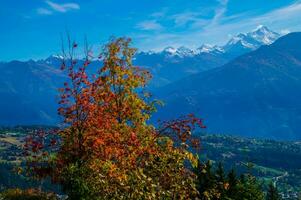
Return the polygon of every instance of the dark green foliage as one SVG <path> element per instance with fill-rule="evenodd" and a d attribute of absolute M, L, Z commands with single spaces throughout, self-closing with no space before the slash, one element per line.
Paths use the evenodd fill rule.
<path fill-rule="evenodd" d="M 250 173 L 255 176 L 259 180 L 268 180 L 264 182 L 266 190 L 270 179 L 280 176 L 282 177 L 277 182 L 277 190 L 287 196 L 292 196 L 293 193 L 296 194 L 300 191 L 301 185 L 301 172 L 300 168 L 301 164 L 301 145 L 296 142 L 253 139 L 224 135 L 201 135 L 200 138 L 203 148 L 206 150 L 200 154 L 201 160 L 210 159 L 216 162 L 223 161 L 225 171 L 230 170 L 235 164 L 235 170 L 238 175 L 243 174 Z M 247 167 L 249 162 L 253 162 L 253 167 L 251 172 Z M 285 158 L 285 162 L 283 162 L 283 158 Z"/>
<path fill-rule="evenodd" d="M 88 174 L 88 171 L 84 171 L 84 169 L 80 168 L 76 165 L 70 165 L 64 174 L 64 179 L 66 182 L 63 189 L 64 191 L 68 196 L 68 200 L 79 200 L 77 199 L 86 200 L 90 200 L 94 199 L 92 193 L 91 189 L 84 180 L 85 174 Z"/>
<path fill-rule="evenodd" d="M 260 185 L 256 178 L 248 174 L 242 175 L 238 178 L 233 168 L 229 173 L 225 173 L 224 168 L 220 162 L 215 170 L 213 170 L 212 164 L 208 161 L 205 165 L 199 162 L 198 166 L 196 170 L 196 174 L 198 175 L 198 180 L 197 184 L 200 195 L 200 199 L 205 200 L 210 200 L 208 199 L 215 200 L 219 199 L 226 200 L 264 200 L 264 195 Z"/>
<path fill-rule="evenodd" d="M 247 176 L 246 174 L 245 182 L 243 183 L 239 182 L 236 189 L 237 193 L 234 195 L 233 199 L 238 200 L 263 200 L 264 198 L 264 194 L 262 190 L 261 183 L 260 185 L 256 178 L 248 174 Z"/>
<path fill-rule="evenodd" d="M 223 183 L 225 180 L 225 174 L 223 166 L 221 162 L 218 164 L 218 167 L 216 171 L 216 178 L 218 182 Z"/>
<path fill-rule="evenodd" d="M 213 190 L 215 190 L 216 185 L 215 181 L 216 179 L 212 173 L 212 165 L 210 161 L 209 160 L 206 164 L 202 164 L 199 160 L 198 165 L 196 171 L 197 177 L 198 175 L 197 182 L 197 188 L 201 196 L 201 199 L 207 199 L 202 196 L 204 196 L 208 193 L 213 193 Z"/>
<path fill-rule="evenodd" d="M 232 170 L 228 173 L 227 177 L 227 181 L 229 185 L 229 187 L 227 191 L 226 192 L 227 196 L 232 197 L 234 197 L 237 193 L 238 188 L 237 186 L 239 181 L 238 180 L 235 172 L 234 169 L 230 169 Z M 242 184 L 244 183 L 239 183 Z"/>
<path fill-rule="evenodd" d="M 281 200 L 281 198 L 278 191 L 277 187 L 275 186 L 273 182 L 272 181 L 269 185 L 266 197 L 266 200 Z"/>

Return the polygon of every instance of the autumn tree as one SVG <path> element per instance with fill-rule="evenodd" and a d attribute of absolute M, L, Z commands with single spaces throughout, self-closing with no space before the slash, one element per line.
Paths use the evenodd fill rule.
<path fill-rule="evenodd" d="M 118 38 L 110 40 L 98 57 L 102 64 L 97 72 L 91 75 L 87 73 L 92 58 L 88 48 L 85 48 L 86 58 L 83 62 L 74 57 L 78 45 L 69 39 L 68 48 L 63 50 L 63 59 L 61 69 L 67 72 L 69 79 L 60 90 L 60 107 L 58 111 L 64 122 L 63 128 L 56 132 L 56 138 L 43 137 L 43 140 L 32 138 L 27 142 L 28 156 L 28 165 L 32 173 L 40 178 L 51 177 L 53 181 L 62 185 L 64 190 L 71 199 L 186 199 L 198 197 L 195 180 L 196 176 L 191 169 L 197 165 L 197 156 L 190 152 L 191 148 L 198 149 L 199 141 L 193 137 L 192 131 L 196 128 L 204 128 L 201 120 L 191 115 L 186 116 L 169 122 L 164 122 L 157 128 L 147 122 L 156 108 L 156 101 L 150 99 L 149 93 L 145 91 L 145 86 L 151 77 L 150 73 L 132 65 L 132 60 L 136 50 L 130 46 L 132 40 L 124 38 Z"/>

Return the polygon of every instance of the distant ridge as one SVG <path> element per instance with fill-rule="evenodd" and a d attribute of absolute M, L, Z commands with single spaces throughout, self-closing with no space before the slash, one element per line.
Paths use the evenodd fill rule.
<path fill-rule="evenodd" d="M 258 26 L 257 28 L 247 33 L 240 33 L 233 37 L 223 46 L 204 44 L 196 49 L 192 49 L 182 46 L 178 48 L 168 47 L 158 52 L 139 52 L 136 56 L 135 64 L 148 68 L 154 76 L 154 79 L 151 84 L 154 87 L 159 87 L 193 74 L 215 68 L 220 66 L 239 56 L 257 49 L 261 46 L 272 44 L 281 35 L 269 29 L 265 26 Z"/>
<path fill-rule="evenodd" d="M 263 46 L 257 50 L 241 56 L 235 59 L 221 67 L 196 74 L 166 86 L 158 91 L 160 97 L 164 100 L 166 105 L 157 115 L 166 119 L 189 112 L 193 112 L 198 114 L 205 119 L 209 132 L 227 133 L 268 138 L 293 140 L 294 139 L 301 139 L 301 37 L 301 33 L 292 33 L 282 37 L 272 44 L 268 46 Z"/>

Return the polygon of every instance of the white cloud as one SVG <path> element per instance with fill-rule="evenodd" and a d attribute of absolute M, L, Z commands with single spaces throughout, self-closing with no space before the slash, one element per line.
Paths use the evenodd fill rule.
<path fill-rule="evenodd" d="M 171 19 L 175 22 L 173 23 L 177 26 L 183 26 L 190 22 L 191 22 L 195 23 L 200 21 L 201 20 L 200 17 L 200 13 L 198 12 L 182 12 L 184 13 L 179 13 L 172 16 L 171 15 Z"/>
<path fill-rule="evenodd" d="M 154 20 L 146 20 L 148 21 L 144 21 L 137 24 L 137 28 L 143 30 L 159 30 L 163 29 L 163 26 L 159 23 Z"/>
<path fill-rule="evenodd" d="M 43 15 L 51 15 L 53 12 L 45 8 L 38 8 L 37 11 L 38 14 Z"/>
<path fill-rule="evenodd" d="M 270 22 L 282 22 L 286 21 L 288 23 L 292 20 L 297 19 L 301 20 L 301 2 L 299 1 L 296 3 L 294 3 L 288 6 L 278 9 L 275 10 L 261 16 L 255 17 L 253 20 L 253 21 L 260 22 L 260 21 L 272 23 Z"/>
<path fill-rule="evenodd" d="M 80 8 L 79 4 L 75 3 L 66 3 L 60 4 L 52 2 L 54 1 L 46 0 L 48 1 L 44 1 L 51 7 L 51 9 L 55 11 L 64 13 L 70 10 L 76 10 L 80 9 Z"/>

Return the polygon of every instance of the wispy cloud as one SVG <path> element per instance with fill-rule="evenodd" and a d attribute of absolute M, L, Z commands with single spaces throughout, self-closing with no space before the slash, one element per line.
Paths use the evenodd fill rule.
<path fill-rule="evenodd" d="M 151 14 L 150 16 L 156 18 L 160 18 L 165 16 L 167 11 L 167 8 L 163 8 L 162 10 Z"/>
<path fill-rule="evenodd" d="M 282 22 L 286 21 L 288 24 L 291 20 L 298 19 L 301 23 L 301 1 L 299 1 L 297 2 L 292 4 L 288 6 L 278 9 L 275 10 L 261 16 L 256 17 L 252 20 L 257 22 L 259 21 L 270 22 L 276 22 L 280 20 Z M 288 20 L 290 21 L 287 21 Z"/>
<path fill-rule="evenodd" d="M 38 8 L 37 11 L 38 14 L 43 15 L 51 15 L 53 12 L 51 10 L 44 8 Z"/>
<path fill-rule="evenodd" d="M 58 12 L 65 13 L 72 10 L 78 10 L 80 9 L 80 5 L 76 3 L 70 2 L 72 3 L 63 3 L 61 4 L 53 2 L 53 1 L 48 0 L 44 2 L 50 7 L 48 8 L 39 8 L 37 9 L 37 13 L 41 15 L 50 15 L 54 13 L 54 12 Z"/>
<path fill-rule="evenodd" d="M 200 17 L 200 12 L 195 12 L 187 11 L 189 12 L 178 13 L 170 17 L 174 22 L 174 24 L 178 27 L 184 26 L 191 22 L 194 23 L 199 22 L 201 20 Z"/>
<path fill-rule="evenodd" d="M 76 10 L 80 9 L 80 8 L 79 4 L 73 3 L 67 3 L 61 4 L 55 3 L 51 1 L 49 1 L 49 0 L 45 2 L 54 10 L 58 12 L 66 12 L 70 10 Z"/>
<path fill-rule="evenodd" d="M 152 30 L 156 31 L 158 30 L 162 30 L 163 28 L 163 26 L 159 23 L 154 20 L 148 20 L 146 21 L 145 21 L 138 23 L 136 27 L 141 30 L 148 30 L 146 31 Z"/>
<path fill-rule="evenodd" d="M 224 44 L 230 35 L 234 35 L 240 32 L 246 32 L 251 30 L 261 24 L 265 25 L 272 29 L 281 33 L 286 34 L 292 31 L 301 31 L 301 1 L 298 1 L 289 5 L 275 9 L 263 14 L 258 14 L 254 11 L 250 11 L 243 13 L 237 13 L 234 15 L 227 15 L 228 0 L 220 0 L 215 8 L 211 8 L 211 12 L 215 13 L 209 18 L 197 14 L 200 12 L 192 11 L 188 11 L 171 15 L 168 19 L 174 21 L 174 27 L 168 27 L 168 32 L 164 30 L 156 34 L 151 32 L 147 34 L 141 35 L 141 47 L 146 49 L 159 50 L 167 46 L 174 45 L 175 47 L 185 45 L 193 48 L 197 47 L 203 43 Z M 185 30 L 177 31 L 178 26 L 184 26 L 185 25 Z M 158 23 L 165 23 L 159 20 Z M 186 26 L 189 22 L 191 26 Z M 171 35 L 170 30 L 174 30 Z"/>
<path fill-rule="evenodd" d="M 233 33 L 233 31 L 243 31 L 248 30 L 261 24 L 263 24 L 280 31 L 291 27 L 297 28 L 301 29 L 301 2 L 300 1 L 284 7 L 273 10 L 264 14 L 259 15 L 255 15 L 249 12 L 245 13 L 235 16 L 222 17 L 219 19 L 219 23 L 214 24 L 211 26 L 209 26 L 204 29 L 205 33 L 211 34 L 222 33 Z"/>
<path fill-rule="evenodd" d="M 218 25 L 220 21 L 224 16 L 224 15 L 227 10 L 227 8 L 228 0 L 219 0 L 220 6 L 219 5 L 215 11 L 215 14 L 212 20 L 211 21 L 210 26 Z"/>

